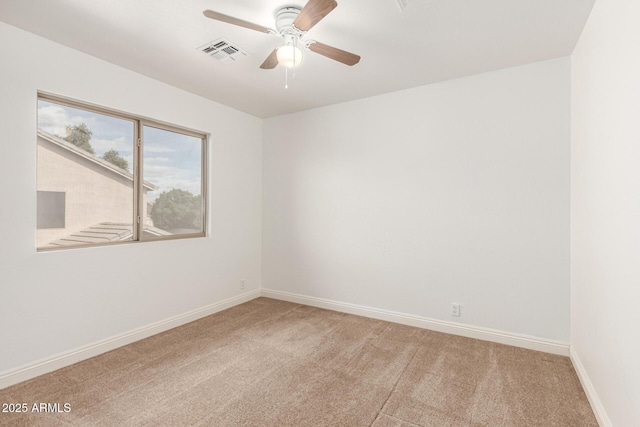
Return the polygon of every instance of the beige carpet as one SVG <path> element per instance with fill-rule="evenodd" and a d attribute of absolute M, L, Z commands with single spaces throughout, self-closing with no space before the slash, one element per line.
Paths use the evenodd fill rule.
<path fill-rule="evenodd" d="M 0 414 L 0 424 L 34 426 L 139 426 L 372 426 L 376 427 L 443 426 L 598 426 L 568 358 L 455 336 L 264 298 L 260 298 L 228 310 L 63 369 L 0 391 L 0 402 L 28 403 L 29 411 L 35 402 L 70 404 L 71 412 L 53 413 Z"/>

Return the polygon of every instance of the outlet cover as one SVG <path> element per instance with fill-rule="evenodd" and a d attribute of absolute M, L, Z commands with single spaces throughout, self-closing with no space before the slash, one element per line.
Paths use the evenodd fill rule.
<path fill-rule="evenodd" d="M 453 316 L 459 317 L 461 315 L 460 312 L 460 304 L 456 303 L 452 303 L 451 314 Z"/>

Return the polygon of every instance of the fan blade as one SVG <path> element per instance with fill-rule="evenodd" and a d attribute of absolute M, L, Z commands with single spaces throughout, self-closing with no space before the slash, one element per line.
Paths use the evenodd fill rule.
<path fill-rule="evenodd" d="M 293 25 L 301 31 L 307 31 L 315 25 L 333 10 L 337 6 L 337 2 L 334 0 L 309 0 L 294 21 Z"/>
<path fill-rule="evenodd" d="M 329 58 L 347 65 L 352 66 L 356 64 L 361 60 L 360 56 L 354 54 L 343 50 L 332 47 L 322 43 L 317 42 L 313 42 L 307 47 L 312 51 L 319 54 Z"/>
<path fill-rule="evenodd" d="M 277 48 L 272 51 L 272 52 L 266 59 L 260 67 L 262 69 L 271 69 L 275 68 L 278 64 L 277 52 L 278 48 Z"/>
<path fill-rule="evenodd" d="M 207 17 L 219 21 L 242 27 L 265 33 L 269 34 L 274 32 L 274 31 L 266 27 L 261 26 L 256 24 L 223 14 L 210 10 L 206 10 L 202 13 Z"/>

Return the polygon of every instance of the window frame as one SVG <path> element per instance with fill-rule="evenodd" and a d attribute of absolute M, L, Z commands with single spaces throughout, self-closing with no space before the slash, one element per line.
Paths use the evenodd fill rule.
<path fill-rule="evenodd" d="M 208 186 L 208 176 L 209 162 L 208 153 L 210 134 L 189 128 L 110 108 L 43 91 L 38 91 L 36 106 L 36 131 L 38 127 L 38 102 L 43 101 L 129 121 L 133 122 L 133 162 L 132 166 L 133 184 L 133 197 L 131 202 L 133 208 L 132 225 L 133 239 L 127 240 L 98 243 L 92 243 L 55 247 L 39 247 L 36 240 L 36 252 L 44 252 L 53 251 L 139 243 L 208 237 L 208 207 L 209 201 Z M 144 139 L 143 130 L 144 126 L 152 127 L 201 139 L 201 162 L 200 162 L 202 231 L 195 233 L 186 233 L 164 236 L 144 237 L 144 221 L 142 217 L 144 210 L 144 189 Z M 34 230 L 38 229 L 36 224 Z"/>

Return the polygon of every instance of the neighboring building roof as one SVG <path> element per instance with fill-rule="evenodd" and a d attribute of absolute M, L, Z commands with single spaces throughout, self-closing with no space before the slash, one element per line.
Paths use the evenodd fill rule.
<path fill-rule="evenodd" d="M 49 243 L 50 246 L 72 246 L 84 244 L 94 244 L 128 240 L 133 236 L 133 224 L 104 222 Z M 152 226 L 145 226 L 143 230 L 143 234 L 148 237 L 154 237 L 172 235 L 170 233 Z"/>
<path fill-rule="evenodd" d="M 63 148 L 80 157 L 88 160 L 114 173 L 124 177 L 132 181 L 134 180 L 133 174 L 126 170 L 122 169 L 115 165 L 95 155 L 88 152 L 61 138 L 51 134 L 39 128 L 37 132 L 38 136 L 51 143 Z M 145 180 L 143 183 L 144 188 L 150 191 L 159 190 L 157 186 Z"/>

